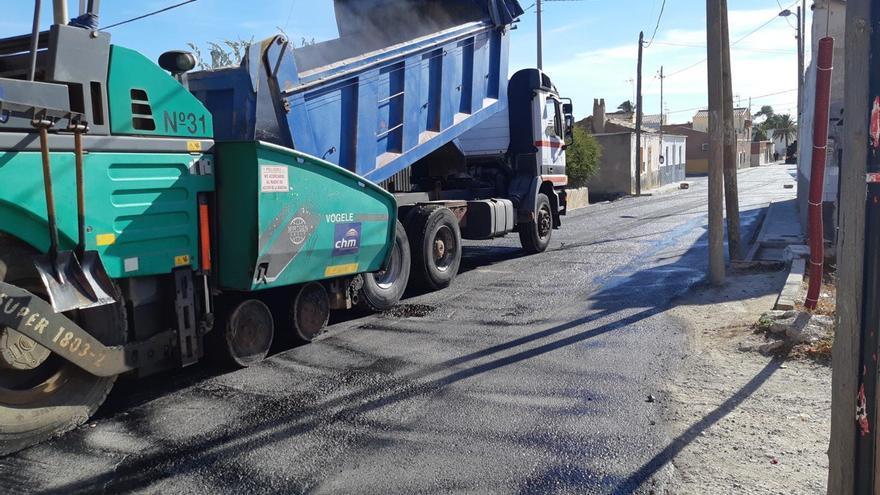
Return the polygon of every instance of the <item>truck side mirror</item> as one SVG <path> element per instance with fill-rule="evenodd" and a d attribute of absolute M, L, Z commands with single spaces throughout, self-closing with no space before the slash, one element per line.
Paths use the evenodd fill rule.
<path fill-rule="evenodd" d="M 574 143 L 574 128 L 575 122 L 573 114 L 573 104 L 571 100 L 566 98 L 567 99 L 563 99 L 562 110 L 564 117 L 564 138 L 566 146 L 570 145 Z"/>

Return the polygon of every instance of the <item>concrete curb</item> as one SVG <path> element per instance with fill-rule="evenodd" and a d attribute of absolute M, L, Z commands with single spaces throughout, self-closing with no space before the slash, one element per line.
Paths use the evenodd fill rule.
<path fill-rule="evenodd" d="M 567 207 L 568 211 L 571 211 L 587 207 L 589 206 L 589 192 L 587 187 L 583 187 L 579 188 L 566 189 L 567 199 Z"/>
<path fill-rule="evenodd" d="M 795 308 L 796 301 L 799 295 L 805 271 L 805 259 L 799 257 L 792 260 L 788 277 L 777 299 L 774 309 L 779 310 L 790 310 Z"/>

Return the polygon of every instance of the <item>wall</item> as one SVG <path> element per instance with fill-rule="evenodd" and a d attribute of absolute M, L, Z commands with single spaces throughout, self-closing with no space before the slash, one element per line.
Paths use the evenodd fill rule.
<path fill-rule="evenodd" d="M 670 125 L 664 127 L 664 132 L 685 136 L 686 138 L 686 145 L 685 158 L 686 156 L 685 171 L 686 175 L 704 175 L 708 173 L 708 159 L 709 153 L 707 149 L 704 149 L 704 145 L 708 146 L 709 142 L 709 138 L 707 133 L 699 131 L 685 125 Z"/>
<path fill-rule="evenodd" d="M 647 133 L 643 133 L 641 138 L 643 147 L 642 158 L 643 162 L 641 178 L 641 186 L 642 192 L 660 186 L 660 157 L 662 153 L 661 142 L 659 134 Z"/>
<path fill-rule="evenodd" d="M 603 148 L 598 173 L 589 179 L 587 186 L 593 199 L 607 199 L 636 193 L 635 144 L 635 132 L 619 132 L 615 133 L 592 134 Z M 687 159 L 687 137 L 682 135 L 672 135 L 664 134 L 661 143 L 661 136 L 656 133 L 642 133 L 642 159 L 641 190 L 645 192 L 671 183 L 683 181 L 685 177 L 685 166 Z M 664 158 L 664 164 L 660 164 L 660 158 L 668 145 L 670 149 L 670 159 Z M 673 145 L 676 150 L 674 158 L 671 157 Z"/>
<path fill-rule="evenodd" d="M 686 166 L 686 175 L 708 175 L 709 164 L 709 160 L 705 158 L 688 158 Z"/>
<path fill-rule="evenodd" d="M 597 173 L 589 179 L 587 185 L 593 198 L 602 199 L 609 197 L 634 194 L 635 190 L 634 172 L 635 168 L 635 159 L 633 151 L 635 146 L 635 134 L 627 132 L 619 133 L 593 134 L 593 136 L 601 146 L 603 151 L 601 157 Z"/>
<path fill-rule="evenodd" d="M 664 158 L 664 162 L 660 167 L 660 172 L 659 185 L 666 185 L 677 182 L 683 181 L 685 177 L 687 141 L 687 137 L 682 135 L 663 134 L 662 150 Z"/>
<path fill-rule="evenodd" d="M 708 113 L 698 112 L 693 118 L 693 129 L 700 132 L 708 133 Z"/>
<path fill-rule="evenodd" d="M 751 166 L 756 167 L 766 165 L 773 162 L 773 157 L 772 155 L 774 142 L 769 140 L 767 141 L 751 142 Z"/>
<path fill-rule="evenodd" d="M 574 188 L 566 189 L 567 201 L 567 210 L 568 212 L 587 207 L 589 206 L 589 191 L 587 187 L 582 187 L 578 188 Z"/>

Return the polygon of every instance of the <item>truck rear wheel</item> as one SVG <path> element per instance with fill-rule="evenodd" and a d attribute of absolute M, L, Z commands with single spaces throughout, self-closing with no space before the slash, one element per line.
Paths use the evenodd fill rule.
<path fill-rule="evenodd" d="M 549 244 L 552 235 L 553 225 L 553 220 L 551 206 L 549 199 L 546 194 L 540 193 L 537 196 L 536 207 L 533 220 L 519 225 L 519 235 L 522 247 L 530 254 L 536 254 L 545 251 Z"/>
<path fill-rule="evenodd" d="M 86 422 L 104 401 L 115 381 L 116 377 L 102 378 L 91 375 L 20 334 L 4 327 L 0 327 L 0 455 L 12 453 L 73 429 Z M 105 345 L 124 345 L 127 328 L 125 306 L 118 288 L 115 295 L 116 303 L 100 307 L 65 313 Z M 44 297 L 44 290 L 31 260 L 36 251 L 0 232 L 0 279 Z M 20 356 L 23 349 L 32 357 L 22 361 L 11 359 L 14 354 Z M 7 352 L 15 346 L 15 351 Z"/>
<path fill-rule="evenodd" d="M 406 289 L 410 275 L 411 265 L 411 254 L 408 237 L 402 224 L 398 221 L 396 225 L 396 232 L 395 241 L 388 265 L 384 271 L 363 274 L 363 285 L 360 291 L 360 302 L 374 311 L 384 311 L 398 304 Z"/>
<path fill-rule="evenodd" d="M 440 207 L 438 208 L 421 208 L 415 215 L 408 226 L 408 231 L 412 256 L 412 274 L 415 280 L 424 288 L 432 290 L 439 290 L 449 286 L 457 275 L 462 257 L 460 228 L 456 217 L 449 208 Z"/>

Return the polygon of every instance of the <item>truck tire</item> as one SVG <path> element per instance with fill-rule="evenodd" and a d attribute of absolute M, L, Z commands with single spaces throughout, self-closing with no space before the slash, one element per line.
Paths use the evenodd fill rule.
<path fill-rule="evenodd" d="M 363 274 L 363 285 L 360 290 L 359 301 L 363 305 L 372 310 L 378 312 L 384 311 L 398 304 L 406 289 L 409 279 L 411 268 L 411 254 L 409 240 L 402 224 L 397 220 L 395 240 L 388 266 L 384 271 Z"/>
<path fill-rule="evenodd" d="M 437 290 L 448 287 L 457 275 L 462 256 L 460 228 L 457 219 L 450 209 L 443 207 L 422 208 L 415 213 L 408 226 L 408 232 L 412 257 L 412 280 L 424 289 Z"/>
<path fill-rule="evenodd" d="M 543 192 L 537 195 L 536 207 L 533 220 L 519 225 L 519 235 L 522 247 L 530 254 L 536 254 L 545 251 L 549 244 L 552 235 L 553 225 L 553 220 L 551 206 L 549 199 Z"/>
<path fill-rule="evenodd" d="M 105 400 L 117 377 L 100 378 L 92 375 L 54 354 L 50 353 L 31 369 L 16 369 L 0 357 L 0 455 L 9 454 L 66 432 L 86 422 Z M 127 329 L 125 305 L 119 288 L 115 288 L 116 303 L 100 307 L 72 312 L 66 314 L 106 345 L 124 345 Z M 28 290 L 44 298 L 44 289 L 30 259 L 37 251 L 0 232 L 0 280 Z M 0 337 L 13 335 L 5 328 L 0 328 Z M 34 352 L 45 348 L 34 343 Z M 20 334 L 14 338 L 21 344 Z"/>

